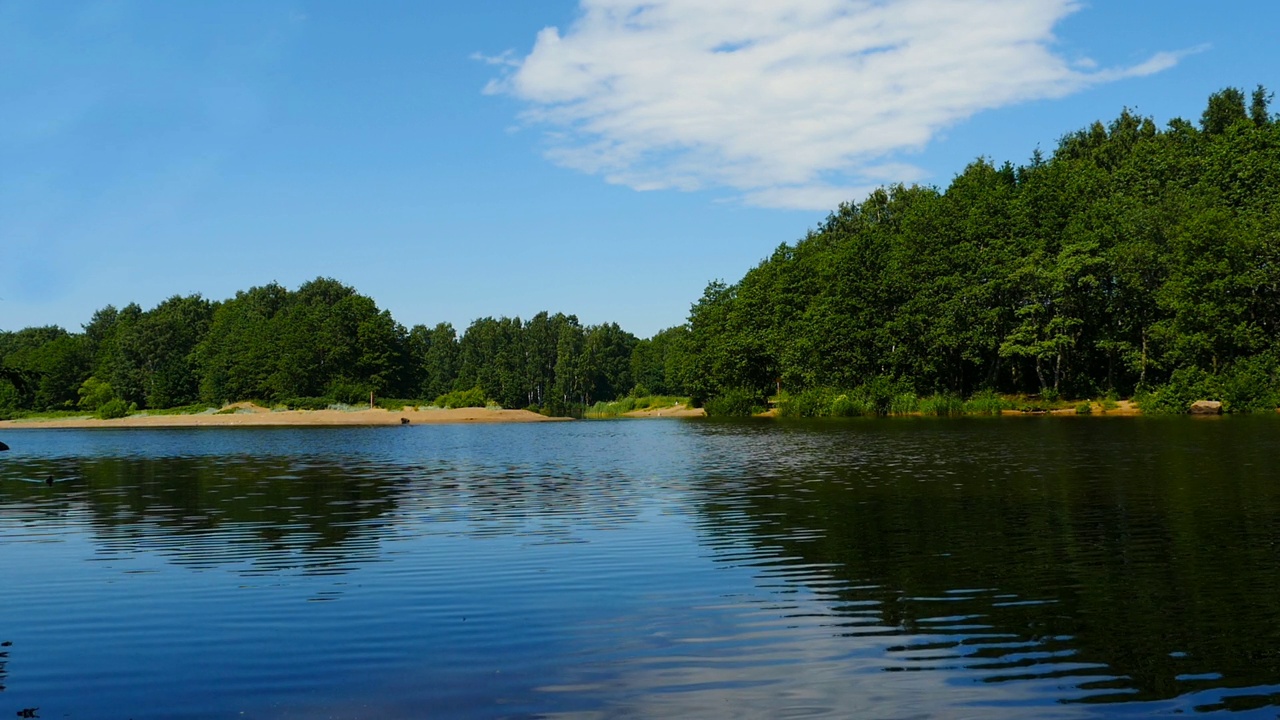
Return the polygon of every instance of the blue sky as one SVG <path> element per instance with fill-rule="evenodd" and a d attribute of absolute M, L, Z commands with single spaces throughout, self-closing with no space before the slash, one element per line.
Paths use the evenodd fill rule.
<path fill-rule="evenodd" d="M 1082 3 L 1069 0 L 489 0 L 368 3 L 268 0 L 245 3 L 0 1 L 0 330 L 54 323 L 77 331 L 99 307 L 137 302 L 147 308 L 177 293 L 220 299 L 271 280 L 292 287 L 317 276 L 334 277 L 371 296 L 405 325 L 450 321 L 461 330 L 476 317 L 563 311 L 590 323 L 615 321 L 641 337 L 681 322 L 710 279 L 736 280 L 780 244 L 801 237 L 843 199 L 858 200 L 875 184 L 902 181 L 944 186 L 975 156 L 1024 162 L 1037 145 L 1049 153 L 1062 134 L 1131 107 L 1164 123 L 1173 116 L 1197 119 L 1209 94 L 1226 86 L 1280 88 L 1280 3 L 1249 0 L 1208 6 L 1187 1 Z"/>

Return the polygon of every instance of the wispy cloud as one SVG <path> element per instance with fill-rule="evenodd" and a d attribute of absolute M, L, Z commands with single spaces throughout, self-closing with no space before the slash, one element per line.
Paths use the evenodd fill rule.
<path fill-rule="evenodd" d="M 581 0 L 580 15 L 569 29 L 544 28 L 528 56 L 478 57 L 508 70 L 485 89 L 525 101 L 524 121 L 548 127 L 548 157 L 557 163 L 641 190 L 731 188 L 752 205 L 828 210 L 834 198 L 888 181 L 910 181 L 926 175 L 895 156 L 925 147 L 937 133 L 981 111 L 1037 99 L 1062 97 L 1099 83 L 1158 72 L 1174 65 L 1180 56 L 1164 52 L 1132 67 L 1104 68 L 1054 52 L 1054 26 L 1081 7 L 1075 0 Z"/>

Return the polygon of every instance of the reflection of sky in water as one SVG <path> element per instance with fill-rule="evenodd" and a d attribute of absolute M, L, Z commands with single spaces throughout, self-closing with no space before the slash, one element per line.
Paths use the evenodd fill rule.
<path fill-rule="evenodd" d="M 1261 599 L 1234 605 L 1231 617 L 1208 597 L 1221 582 L 1192 541 L 1215 536 L 1224 548 L 1240 545 L 1240 534 L 1280 527 L 1277 490 L 1248 481 L 1276 448 L 1271 424 L 1216 445 L 1196 435 L 1189 450 L 1234 479 L 1206 496 L 1189 491 L 1182 452 L 1142 444 L 1170 440 L 1148 425 L 1031 424 L 887 423 L 815 426 L 660 422 L 346 430 L 59 432 L 13 433 L 15 450 L 0 467 L 0 570 L 9 598 L 0 613 L 0 640 L 12 640 L 3 701 L 46 708 L 46 716 L 99 716 L 104 706 L 139 718 L 247 713 L 257 717 L 365 716 L 772 717 L 783 715 L 903 717 L 1065 717 L 1176 712 L 1226 703 L 1236 709 L 1271 705 L 1280 674 L 1259 663 L 1251 675 L 1231 664 L 1235 647 L 1214 647 L 1220 629 L 1265 648 L 1278 618 L 1274 550 L 1245 558 L 1231 571 Z M 1179 622 L 1165 628 L 1140 598 L 1150 575 L 1196 599 L 1191 611 L 1165 606 Z M 1127 630 L 1096 618 L 1097 594 Z M 1126 666 L 1151 669 L 1150 676 L 1126 677 Z M 1110 463 L 1124 479 L 1100 480 Z M 54 488 L 32 481 L 59 472 Z"/>

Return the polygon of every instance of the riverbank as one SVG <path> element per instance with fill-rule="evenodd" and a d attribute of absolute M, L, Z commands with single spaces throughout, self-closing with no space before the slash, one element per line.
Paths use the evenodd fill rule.
<path fill-rule="evenodd" d="M 218 412 L 183 415 L 138 415 L 106 420 L 88 416 L 67 418 L 27 419 L 0 422 L 0 429 L 13 428 L 106 428 L 227 427 L 306 426 L 375 426 L 411 424 L 469 424 L 547 422 L 562 421 L 568 418 L 550 418 L 530 411 L 480 408 L 386 410 L 382 409 L 340 410 L 272 410 L 247 403 L 240 403 Z"/>
<path fill-rule="evenodd" d="M 630 418 L 657 418 L 662 417 L 679 418 L 706 417 L 706 411 L 702 408 L 691 408 L 684 404 L 678 404 L 670 407 L 641 409 L 629 411 L 621 414 L 621 417 Z"/>

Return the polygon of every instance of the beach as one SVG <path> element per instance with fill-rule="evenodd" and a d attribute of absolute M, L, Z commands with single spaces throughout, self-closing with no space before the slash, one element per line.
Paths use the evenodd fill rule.
<path fill-rule="evenodd" d="M 118 419 L 101 419 L 89 417 L 14 420 L 0 422 L 0 428 L 120 428 L 303 426 L 370 426 L 410 424 L 458 424 L 547 422 L 562 421 L 567 418 L 551 418 L 526 410 L 474 408 L 440 409 L 407 409 L 392 411 L 383 409 L 343 410 L 273 410 L 246 403 L 229 407 L 233 412 L 206 413 L 181 415 L 152 415 L 140 414 Z"/>

